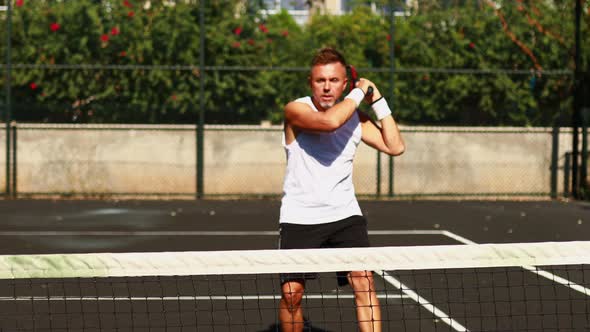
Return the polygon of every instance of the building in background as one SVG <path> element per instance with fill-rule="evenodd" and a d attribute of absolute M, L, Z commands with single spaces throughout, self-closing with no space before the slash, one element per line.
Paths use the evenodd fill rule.
<path fill-rule="evenodd" d="M 351 10 L 352 4 L 355 0 L 263 0 L 268 13 L 273 14 L 283 10 L 287 10 L 299 24 L 303 24 L 308 21 L 310 14 L 316 12 L 316 13 L 338 15 L 345 13 Z M 395 12 L 401 15 L 407 12 L 408 8 L 411 6 L 417 6 L 419 0 L 395 0 Z M 367 2 L 376 12 L 377 8 L 376 3 L 367 1 Z"/>

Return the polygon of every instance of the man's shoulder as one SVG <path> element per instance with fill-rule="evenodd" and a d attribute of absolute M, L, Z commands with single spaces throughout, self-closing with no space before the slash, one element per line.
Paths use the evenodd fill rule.
<path fill-rule="evenodd" d="M 308 104 L 312 103 L 311 98 L 310 96 L 303 96 L 305 97 L 301 97 L 297 98 L 291 102 L 296 102 Z"/>
<path fill-rule="evenodd" d="M 304 96 L 306 97 L 302 97 L 295 99 L 288 103 L 289 104 L 297 103 L 302 104 L 304 104 L 308 106 L 314 110 L 316 110 L 311 97 L 309 96 Z M 294 106 L 293 104 L 292 106 Z"/>

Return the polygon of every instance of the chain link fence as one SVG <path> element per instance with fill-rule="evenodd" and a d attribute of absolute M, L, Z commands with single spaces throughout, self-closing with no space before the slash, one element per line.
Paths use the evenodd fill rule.
<path fill-rule="evenodd" d="M 571 166 L 571 128 L 530 128 L 429 127 L 403 126 L 402 131 L 408 146 L 413 147 L 400 158 L 391 158 L 363 145 L 358 149 L 354 171 L 354 181 L 357 195 L 367 198 L 561 198 L 568 197 Z M 193 198 L 196 194 L 196 127 L 191 125 L 93 125 L 15 124 L 12 129 L 18 151 L 14 176 L 15 190 L 22 197 L 52 196 L 68 197 Z M 282 147 L 282 130 L 281 126 L 206 125 L 204 138 L 205 180 L 203 186 L 205 197 L 280 197 L 285 168 L 285 153 Z"/>

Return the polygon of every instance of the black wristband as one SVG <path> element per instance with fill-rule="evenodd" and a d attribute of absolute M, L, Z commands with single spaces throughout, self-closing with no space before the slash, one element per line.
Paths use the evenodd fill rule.
<path fill-rule="evenodd" d="M 380 98 L 372 102 L 371 105 L 372 105 L 384 98 L 382 95 Z"/>

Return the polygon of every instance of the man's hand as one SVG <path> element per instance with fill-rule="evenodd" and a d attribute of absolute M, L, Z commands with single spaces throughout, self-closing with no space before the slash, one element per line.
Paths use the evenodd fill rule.
<path fill-rule="evenodd" d="M 375 84 L 371 81 L 365 78 L 360 78 L 357 82 L 356 87 L 361 88 L 365 94 L 365 96 L 364 101 L 369 104 L 371 104 L 382 97 L 381 93 L 380 93 Z M 372 87 L 372 91 L 373 90 L 371 94 L 367 94 L 369 87 Z"/>

